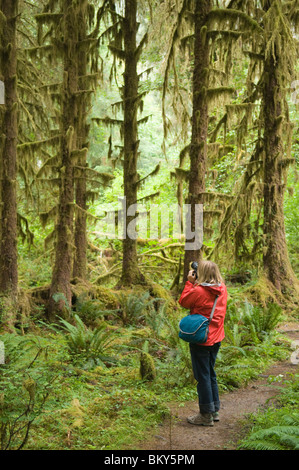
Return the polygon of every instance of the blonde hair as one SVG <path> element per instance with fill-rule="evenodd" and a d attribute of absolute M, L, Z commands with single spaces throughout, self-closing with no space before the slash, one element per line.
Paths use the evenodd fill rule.
<path fill-rule="evenodd" d="M 214 262 L 208 261 L 204 261 L 204 260 L 200 262 L 199 263 L 197 273 L 198 278 L 197 279 L 197 283 L 199 284 L 204 282 L 209 283 L 217 283 L 219 284 L 223 282 L 223 280 L 218 267 Z"/>

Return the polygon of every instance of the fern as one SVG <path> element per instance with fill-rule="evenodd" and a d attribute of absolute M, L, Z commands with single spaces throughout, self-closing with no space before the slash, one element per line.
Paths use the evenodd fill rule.
<path fill-rule="evenodd" d="M 277 325 L 281 319 L 282 310 L 281 307 L 274 303 L 270 304 L 267 308 L 262 308 L 257 306 L 253 306 L 246 300 L 244 304 L 245 308 L 245 312 L 243 316 L 243 320 L 244 324 L 248 329 L 252 337 L 253 342 L 256 344 L 263 340 L 264 335 L 274 330 Z"/>
<path fill-rule="evenodd" d="M 238 323 L 234 324 L 232 328 L 227 328 L 225 329 L 227 341 L 234 347 L 237 348 L 242 349 L 242 345 L 245 343 L 244 330 Z"/>
<path fill-rule="evenodd" d="M 110 359 L 107 355 L 108 351 L 110 350 L 111 344 L 114 339 L 111 335 L 111 331 L 107 329 L 104 323 L 93 330 L 88 328 L 79 317 L 78 315 L 74 315 L 75 325 L 72 324 L 61 318 L 60 320 L 65 330 L 69 333 L 66 339 L 66 341 L 70 355 L 75 362 L 83 363 L 90 362 L 95 365 L 105 365 L 103 361 Z"/>
<path fill-rule="evenodd" d="M 155 298 L 151 298 L 149 292 L 145 292 L 144 294 L 138 294 L 132 293 L 128 295 L 121 293 L 119 296 L 119 300 L 121 304 L 122 318 L 124 325 L 129 324 L 133 324 L 141 321 L 145 318 L 145 314 L 152 306 L 155 302 L 162 299 Z"/>
<path fill-rule="evenodd" d="M 157 312 L 154 308 L 150 309 L 146 316 L 146 321 L 147 325 L 151 328 L 155 337 L 161 339 L 163 338 L 163 334 L 165 331 L 168 316 L 167 311 L 168 304 L 169 303 L 165 302 L 159 306 L 159 308 Z"/>
<path fill-rule="evenodd" d="M 254 432 L 240 444 L 239 448 L 243 449 L 258 450 L 299 450 L 299 415 L 287 415 L 282 418 L 282 423 L 272 427 Z"/>
<path fill-rule="evenodd" d="M 256 440 L 252 439 L 252 440 L 245 442 L 242 445 L 241 449 L 248 450 L 284 450 L 286 449 L 282 446 L 278 444 L 271 441 L 262 440 L 262 441 L 258 439 Z"/>

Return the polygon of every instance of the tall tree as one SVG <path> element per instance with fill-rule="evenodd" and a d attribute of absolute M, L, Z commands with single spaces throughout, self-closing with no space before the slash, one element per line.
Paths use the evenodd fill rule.
<path fill-rule="evenodd" d="M 60 178 L 58 216 L 56 239 L 55 262 L 52 277 L 48 310 L 48 315 L 51 320 L 58 309 L 64 311 L 64 304 L 62 300 L 56 301 L 55 294 L 59 293 L 64 295 L 69 306 L 71 305 L 71 289 L 70 282 L 72 273 L 73 251 L 74 184 L 74 167 L 73 153 L 77 148 L 77 137 L 75 121 L 78 111 L 78 64 L 75 59 L 76 55 L 76 47 L 78 47 L 78 35 L 79 25 L 73 0 L 67 0 L 63 2 L 60 14 L 60 23 L 62 27 L 63 55 L 63 71 L 62 102 L 60 128 L 61 137 L 60 149 L 61 165 L 59 170 Z"/>
<path fill-rule="evenodd" d="M 58 103 L 55 119 L 59 127 L 56 131 L 59 137 L 58 156 L 50 157 L 40 173 L 47 171 L 47 167 L 55 168 L 58 173 L 59 200 L 48 212 L 42 215 L 45 223 L 51 214 L 56 214 L 55 237 L 55 258 L 50 289 L 50 295 L 48 307 L 48 317 L 54 320 L 56 312 L 65 313 L 71 305 L 71 283 L 72 275 L 83 279 L 86 274 L 86 229 L 87 207 L 87 181 L 95 182 L 94 176 L 107 178 L 107 176 L 90 169 L 87 164 L 88 136 L 89 128 L 87 119 L 91 104 L 90 97 L 98 81 L 99 39 L 99 31 L 102 14 L 108 3 L 104 1 L 96 10 L 93 3 L 88 1 L 69 0 L 65 1 L 56 0 L 47 3 L 42 13 L 35 15 L 39 25 L 40 46 L 36 49 L 46 52 L 49 61 L 56 57 L 62 61 L 62 83 L 49 84 L 48 88 L 54 100 Z M 45 33 L 42 28 L 49 25 Z M 55 64 L 58 70 L 60 61 Z"/>
<path fill-rule="evenodd" d="M 137 16 L 137 0 L 125 0 L 125 15 L 123 20 L 124 38 L 124 76 L 123 99 L 124 121 L 123 125 L 124 133 L 124 179 L 125 213 L 125 227 L 126 231 L 123 242 L 123 264 L 121 280 L 122 284 L 136 284 L 144 282 L 144 278 L 139 269 L 137 257 L 137 241 L 134 233 L 128 230 L 129 224 L 132 224 L 136 215 L 129 212 L 137 203 L 137 191 L 138 175 L 137 170 L 138 148 L 139 144 L 137 130 L 137 115 L 141 97 L 140 97 L 138 88 L 139 84 L 139 77 L 137 69 L 137 65 L 141 50 L 141 48 L 137 48 L 136 38 L 138 29 Z"/>
<path fill-rule="evenodd" d="M 290 132 L 291 128 L 288 122 L 288 113 L 285 90 L 288 85 L 288 80 L 292 81 L 297 56 L 296 52 L 295 41 L 288 16 L 290 6 L 281 0 L 271 1 L 267 0 L 263 2 L 264 45 L 263 49 L 265 54 L 264 63 L 264 77 L 262 87 L 262 110 L 264 130 L 263 138 L 264 142 L 264 232 L 265 247 L 263 259 L 265 273 L 267 277 L 279 291 L 286 292 L 296 284 L 295 276 L 290 264 L 285 233 L 284 215 L 285 169 L 290 162 L 285 157 L 283 138 L 283 129 Z"/>
<path fill-rule="evenodd" d="M 228 208 L 221 227 L 219 239 L 216 245 L 217 249 L 220 240 L 227 240 L 233 235 L 236 253 L 241 246 L 244 250 L 243 255 L 262 262 L 266 278 L 280 291 L 285 293 L 290 289 L 296 288 L 298 284 L 290 263 L 287 248 L 284 221 L 284 196 L 288 166 L 295 161 L 291 156 L 292 126 L 289 117 L 287 98 L 287 91 L 295 77 L 297 52 L 296 51 L 296 38 L 293 33 L 298 25 L 298 16 L 296 12 L 296 1 L 286 2 L 279 0 L 262 2 L 254 0 L 245 3 L 239 0 L 232 0 L 228 6 L 233 11 L 257 22 L 259 26 L 248 40 L 244 51 L 250 58 L 247 80 L 247 95 L 240 107 L 250 113 L 253 105 L 261 110 L 256 115 L 256 131 L 254 149 L 249 159 L 238 190 L 235 199 Z M 248 233 L 254 240 L 251 253 L 246 244 Z M 252 219 L 253 209 L 258 218 Z M 222 122 L 227 122 L 227 113 Z M 248 134 L 243 131 L 243 138 Z"/>
<path fill-rule="evenodd" d="M 173 89 L 180 97 L 175 101 L 184 106 L 181 115 L 183 124 L 189 123 L 186 117 L 186 101 L 182 93 L 182 86 L 178 82 L 178 75 L 175 68 L 177 64 L 175 58 L 177 42 L 189 51 L 188 57 L 193 68 L 192 91 L 191 131 L 190 142 L 181 152 L 180 161 L 180 166 L 176 171 L 179 183 L 183 179 L 187 180 L 188 192 L 186 200 L 190 207 L 188 220 L 185 231 L 186 237 L 183 281 L 186 280 L 191 261 L 200 261 L 203 255 L 204 247 L 200 248 L 200 210 L 199 219 L 196 224 L 196 208 L 199 204 L 203 204 L 203 231 L 204 235 L 211 232 L 211 220 L 215 217 L 219 217 L 222 211 L 218 208 L 215 201 L 223 205 L 228 196 L 206 190 L 206 180 L 209 169 L 209 158 L 220 151 L 220 145 L 215 144 L 213 137 L 214 131 L 210 121 L 210 113 L 214 112 L 215 104 L 222 108 L 234 91 L 228 81 L 232 59 L 232 52 L 234 44 L 241 34 L 245 35 L 258 26 L 253 20 L 241 12 L 229 11 L 225 8 L 216 8 L 219 2 L 209 1 L 180 0 L 177 4 L 177 9 L 174 14 L 175 19 L 171 34 L 170 46 L 166 61 L 165 77 L 163 91 L 163 102 L 165 98 L 170 69 L 173 68 L 174 82 Z M 188 169 L 184 167 L 186 160 L 186 155 L 189 155 L 190 165 Z M 164 128 L 169 128 L 164 112 Z M 208 146 L 210 138 L 212 145 Z M 214 204 L 209 205 L 214 200 Z"/>
<path fill-rule="evenodd" d="M 0 214 L 1 212 L 0 233 L 1 239 L 0 250 L 0 292 L 11 296 L 12 300 L 16 300 L 18 283 L 17 252 L 17 207 L 16 194 L 18 118 L 17 76 L 17 49 L 16 40 L 18 13 L 18 0 L 1 0 L 0 5 L 0 77 L 4 84 L 5 95 L 4 93 L 5 104 L 0 106 L 1 130 L 0 153 L 0 177 L 1 199 Z"/>
<path fill-rule="evenodd" d="M 88 167 L 87 160 L 89 129 L 89 125 L 87 121 L 88 115 L 91 105 L 91 98 L 99 80 L 99 69 L 98 65 L 99 55 L 99 34 L 100 20 L 105 9 L 106 1 L 103 2 L 96 15 L 94 5 L 90 2 L 82 2 L 78 11 L 78 24 L 80 25 L 78 33 L 78 46 L 76 50 L 77 56 L 76 61 L 78 65 L 78 88 L 79 92 L 78 101 L 78 113 L 76 119 L 78 155 L 78 161 L 75 170 L 75 226 L 74 241 L 75 249 L 73 269 L 73 277 L 77 277 L 82 279 L 86 279 L 87 259 L 87 234 L 86 230 L 87 220 L 87 195 Z M 90 25 L 94 26 L 90 32 Z"/>
<path fill-rule="evenodd" d="M 202 254 L 201 247 L 196 239 L 200 228 L 196 219 L 196 208 L 198 204 L 203 204 L 203 194 L 205 191 L 205 184 L 207 160 L 208 115 L 208 99 L 207 92 L 209 85 L 209 74 L 210 58 L 209 43 L 207 35 L 207 26 L 208 16 L 212 7 L 212 0 L 200 0 L 195 2 L 194 19 L 194 58 L 193 81 L 192 133 L 189 150 L 190 162 L 187 203 L 190 204 L 190 226 L 185 228 L 191 231 L 194 235 L 186 233 L 186 246 L 190 244 L 195 248 L 185 250 L 184 265 L 184 282 L 187 278 L 189 267 L 191 261 L 199 261 Z"/>
<path fill-rule="evenodd" d="M 122 273 L 118 285 L 125 285 L 144 284 L 146 281 L 138 266 L 137 249 L 137 235 L 135 229 L 135 224 L 137 215 L 138 193 L 139 186 L 147 177 L 140 179 L 138 173 L 137 168 L 139 151 L 138 126 L 141 122 L 146 122 L 149 116 L 138 119 L 138 114 L 143 105 L 143 97 L 146 92 L 140 92 L 140 79 L 141 75 L 138 71 L 138 63 L 148 37 L 147 31 L 145 32 L 138 44 L 137 38 L 139 26 L 137 19 L 138 12 L 136 0 L 125 0 L 125 2 L 110 1 L 110 9 L 114 23 L 112 30 L 113 36 L 110 42 L 109 47 L 113 54 L 114 58 L 120 59 L 124 63 L 123 83 L 120 88 L 121 104 L 124 119 L 120 120 L 106 118 L 102 120 L 107 124 L 116 124 L 120 126 L 123 143 L 123 148 L 121 153 L 123 166 L 123 185 L 124 189 L 123 220 L 123 250 Z M 149 176 L 158 171 L 158 165 L 155 170 L 148 175 Z"/>
<path fill-rule="evenodd" d="M 76 126 L 77 128 L 77 144 L 78 148 L 81 152 L 78 161 L 78 166 L 83 169 L 78 171 L 78 176 L 75 182 L 75 193 L 76 209 L 74 241 L 75 248 L 73 268 L 73 277 L 85 279 L 86 275 L 86 256 L 87 248 L 86 225 L 86 211 L 87 207 L 86 192 L 86 174 L 85 170 L 86 164 L 87 144 L 88 131 L 86 119 L 87 111 L 87 103 L 84 95 L 82 93 L 78 102 L 78 110 Z M 78 57 L 76 61 L 78 65 L 78 90 L 84 90 L 85 83 L 85 79 L 87 72 L 87 56 L 85 48 L 78 46 L 77 51 Z M 80 26 L 78 34 L 78 42 L 87 41 L 87 31 L 86 12 L 83 8 L 78 15 L 82 18 L 79 22 Z M 87 1 L 84 6 L 87 6 Z"/>

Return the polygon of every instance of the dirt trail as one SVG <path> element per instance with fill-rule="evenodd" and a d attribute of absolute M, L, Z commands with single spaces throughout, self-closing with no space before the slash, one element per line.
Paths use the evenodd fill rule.
<path fill-rule="evenodd" d="M 296 353 L 292 355 L 288 361 L 274 365 L 257 380 L 251 383 L 245 388 L 222 394 L 220 398 L 221 402 L 220 421 L 215 423 L 213 427 L 204 427 L 192 425 L 186 422 L 186 417 L 198 412 L 198 406 L 196 401 L 186 403 L 184 407 L 177 408 L 177 405 L 170 405 L 171 413 L 171 418 L 164 422 L 151 441 L 141 448 L 151 450 L 232 450 L 236 448 L 237 441 L 244 436 L 244 419 L 246 414 L 255 412 L 272 401 L 281 388 L 281 383 L 277 382 L 268 383 L 267 376 L 277 376 L 281 374 L 285 377 L 288 373 L 294 374 L 298 369 L 299 350 L 298 348 Z M 283 331 L 296 343 L 299 348 L 299 324 L 288 324 L 281 327 L 281 331 Z"/>

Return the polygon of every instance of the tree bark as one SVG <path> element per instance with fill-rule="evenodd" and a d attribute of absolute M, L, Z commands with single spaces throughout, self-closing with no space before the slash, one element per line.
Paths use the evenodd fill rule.
<path fill-rule="evenodd" d="M 284 198 L 285 184 L 283 181 L 283 165 L 282 167 L 283 149 L 280 128 L 282 116 L 282 102 L 281 89 L 278 74 L 277 66 L 272 55 L 265 62 L 264 71 L 265 77 L 263 89 L 264 140 L 265 151 L 264 164 L 264 224 L 263 229 L 265 244 L 265 249 L 263 258 L 264 270 L 267 277 L 279 291 L 285 292 L 294 286 L 295 276 L 291 267 L 288 254 L 285 232 L 284 215 Z M 279 57 L 276 57 L 276 61 L 279 61 Z"/>
<path fill-rule="evenodd" d="M 75 198 L 77 207 L 75 221 L 75 252 L 73 270 L 73 277 L 77 277 L 82 279 L 86 279 L 87 261 L 87 255 L 86 212 L 87 208 L 86 187 L 86 170 L 79 170 L 78 176 L 75 180 Z M 81 150 L 88 147 L 87 139 L 88 135 L 88 128 L 86 120 L 87 96 L 83 93 L 79 96 L 78 107 L 78 115 L 76 120 L 76 124 L 78 140 L 78 149 Z M 78 74 L 80 78 L 79 83 L 79 90 L 86 90 L 84 78 L 87 73 L 87 58 L 86 49 L 78 47 Z M 85 8 L 80 14 L 81 22 L 79 33 L 79 44 L 87 38 L 87 18 Z M 78 161 L 78 166 L 82 168 L 87 168 L 87 151 L 82 153 Z"/>
<path fill-rule="evenodd" d="M 0 30 L 1 39 L 0 46 L 0 78 L 4 82 L 5 92 L 5 105 L 0 105 L 1 125 L 0 160 L 1 208 L 1 226 L 0 233 L 1 237 L 0 256 L 0 293 L 9 295 L 16 301 L 18 282 L 17 249 L 17 212 L 16 189 L 17 167 L 17 142 L 18 130 L 17 107 L 18 103 L 17 90 L 17 59 L 16 38 L 18 7 L 18 0 L 0 0 L 0 7 L 5 19 Z"/>
<path fill-rule="evenodd" d="M 197 204 L 203 204 L 203 196 L 202 194 L 205 190 L 205 183 L 207 152 L 208 112 L 208 107 L 207 92 L 208 86 L 209 50 L 208 41 L 206 41 L 205 27 L 207 23 L 207 16 L 211 10 L 212 4 L 211 0 L 199 0 L 195 2 L 195 23 L 194 46 L 193 98 L 192 127 L 191 145 L 190 143 L 190 158 L 189 191 L 186 203 L 190 204 L 191 213 L 190 228 L 191 232 L 197 231 L 195 216 L 195 208 Z M 194 249 L 185 249 L 183 283 L 187 280 L 190 262 L 195 261 L 199 262 L 202 256 L 200 247 L 194 246 Z M 190 244 L 195 242 L 195 237 L 189 236 L 186 231 L 186 243 Z M 186 229 L 188 228 L 186 223 Z"/>
<path fill-rule="evenodd" d="M 137 184 L 138 178 L 137 169 L 138 147 L 139 143 L 137 133 L 138 90 L 139 79 L 137 71 L 136 38 L 138 27 L 136 18 L 137 12 L 137 0 L 126 0 L 125 5 L 124 32 L 124 44 L 125 60 L 124 83 L 123 93 L 124 113 L 124 191 L 126 212 L 124 223 L 126 230 L 123 241 L 123 263 L 121 281 L 121 285 L 127 285 L 144 283 L 145 279 L 138 267 L 137 256 L 137 240 L 133 233 L 128 233 L 128 227 L 134 220 L 136 216 L 127 214 L 128 210 L 133 205 L 137 203 Z"/>
<path fill-rule="evenodd" d="M 65 0 L 64 5 L 64 73 L 61 122 L 61 147 L 60 188 L 58 214 L 56 250 L 55 251 L 55 262 L 50 289 L 50 295 L 48 309 L 48 316 L 49 320 L 54 320 L 57 312 L 61 315 L 67 316 L 68 309 L 71 305 L 71 286 L 70 282 L 72 273 L 73 251 L 73 228 L 74 206 L 74 171 L 72 157 L 72 153 L 77 147 L 76 124 L 75 120 L 78 112 L 77 106 L 78 78 L 78 65 L 76 59 L 76 51 L 78 32 L 76 27 L 75 14 L 71 0 Z M 65 298 L 56 302 L 53 295 L 58 293 L 63 295 Z"/>

